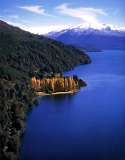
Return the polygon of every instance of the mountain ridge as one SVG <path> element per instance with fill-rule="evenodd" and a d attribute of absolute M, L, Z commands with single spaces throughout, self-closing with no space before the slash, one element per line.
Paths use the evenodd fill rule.
<path fill-rule="evenodd" d="M 66 44 L 74 45 L 74 46 L 88 50 L 90 50 L 90 48 L 102 50 L 107 49 L 125 49 L 125 31 L 120 30 L 116 29 L 113 29 L 109 26 L 104 27 L 106 28 L 97 29 L 93 28 L 75 27 L 69 29 L 65 29 L 61 31 L 55 32 L 51 32 L 46 35 L 47 36 L 54 39 L 62 42 Z"/>

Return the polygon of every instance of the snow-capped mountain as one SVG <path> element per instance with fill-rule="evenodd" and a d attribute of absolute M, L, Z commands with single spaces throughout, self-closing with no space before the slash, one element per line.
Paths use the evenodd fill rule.
<path fill-rule="evenodd" d="M 89 27 L 88 28 L 81 26 L 73 27 L 68 29 L 64 29 L 64 30 L 57 32 L 49 32 L 47 36 L 51 38 L 55 39 L 62 42 L 66 44 L 70 44 L 75 46 L 81 48 L 91 51 L 95 50 L 112 49 L 125 49 L 125 30 L 116 29 L 111 27 L 112 26 L 103 25 L 103 27 L 99 28 L 100 29 Z"/>

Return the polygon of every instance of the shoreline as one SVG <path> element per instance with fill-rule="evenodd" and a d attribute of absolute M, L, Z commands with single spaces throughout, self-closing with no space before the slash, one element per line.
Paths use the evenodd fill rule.
<path fill-rule="evenodd" d="M 57 92 L 51 93 L 49 94 L 50 93 L 40 92 L 36 92 L 37 96 L 48 96 L 61 95 L 69 94 L 73 94 L 79 91 L 79 89 L 75 89 L 75 90 L 68 91 L 64 92 L 66 91 L 62 92 Z"/>

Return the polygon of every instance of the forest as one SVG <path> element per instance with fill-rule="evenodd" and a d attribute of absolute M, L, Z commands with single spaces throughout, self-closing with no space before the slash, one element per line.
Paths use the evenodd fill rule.
<path fill-rule="evenodd" d="M 86 83 L 82 80 L 77 78 L 79 77 L 75 76 L 63 77 L 58 77 L 54 76 L 56 77 L 52 77 L 46 78 L 46 77 L 42 79 L 36 79 L 36 77 L 33 77 L 32 80 L 32 87 L 36 90 L 34 91 L 48 93 L 52 94 L 50 93 L 63 92 L 74 91 L 80 89 L 80 87 L 86 86 Z"/>
<path fill-rule="evenodd" d="M 5 22 L 0 21 L 0 159 L 5 160 L 16 160 L 18 156 L 19 152 L 21 138 L 25 130 L 25 120 L 27 114 L 37 102 L 36 100 L 37 96 L 36 96 L 34 88 L 32 87 L 31 78 L 34 76 L 40 77 L 51 72 L 56 73 L 65 71 L 71 69 L 77 65 L 82 64 L 87 64 L 91 62 L 91 61 L 88 55 L 84 53 L 80 50 L 72 46 L 67 46 L 62 43 L 52 40 L 43 36 L 32 34 L 21 29 L 10 25 Z M 39 75 L 35 71 L 41 69 L 42 69 Z"/>

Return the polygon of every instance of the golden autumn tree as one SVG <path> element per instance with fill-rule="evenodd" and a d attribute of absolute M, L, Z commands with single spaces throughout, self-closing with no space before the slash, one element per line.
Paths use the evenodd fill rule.
<path fill-rule="evenodd" d="M 32 87 L 38 91 L 45 92 L 50 92 L 48 93 L 53 92 L 53 93 L 55 92 L 59 92 L 70 91 L 76 89 L 78 87 L 78 83 L 74 77 L 53 77 L 40 79 L 36 79 L 34 76 L 32 79 Z"/>

